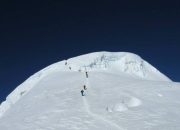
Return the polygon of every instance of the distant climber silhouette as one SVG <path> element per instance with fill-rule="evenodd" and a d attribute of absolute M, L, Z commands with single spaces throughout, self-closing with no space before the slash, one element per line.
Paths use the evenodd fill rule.
<path fill-rule="evenodd" d="M 86 85 L 83 86 L 84 90 L 88 90 L 87 89 Z"/>
<path fill-rule="evenodd" d="M 84 96 L 86 96 L 84 94 L 84 90 L 81 90 L 81 95 Z"/>
<path fill-rule="evenodd" d="M 67 61 L 66 60 L 65 65 L 67 65 Z"/>
<path fill-rule="evenodd" d="M 86 78 L 88 78 L 88 72 L 86 70 Z"/>

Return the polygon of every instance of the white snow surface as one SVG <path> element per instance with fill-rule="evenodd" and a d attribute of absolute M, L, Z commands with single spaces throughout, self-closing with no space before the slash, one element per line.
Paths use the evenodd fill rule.
<path fill-rule="evenodd" d="M 0 106 L 0 129 L 5 130 L 142 130 L 146 129 L 151 130 L 180 130 L 180 121 L 180 100 L 180 84 L 172 81 L 148 63 L 138 56 L 134 54 L 125 52 L 97 52 L 76 57 L 53 64 L 38 72 L 32 76 L 14 90 Z M 87 90 L 85 90 L 85 96 L 81 96 L 80 92 L 83 88 L 83 84 L 87 86 Z M 88 79 L 86 76 L 85 71 L 88 71 Z"/>

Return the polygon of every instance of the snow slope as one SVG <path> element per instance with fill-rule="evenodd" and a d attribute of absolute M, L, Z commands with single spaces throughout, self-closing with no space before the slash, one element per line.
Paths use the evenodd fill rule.
<path fill-rule="evenodd" d="M 100 52 L 81 56 L 56 63 L 40 71 L 28 79 L 14 90 L 0 106 L 0 129 L 5 130 L 127 130 L 142 130 L 140 129 L 156 130 L 160 129 L 167 130 L 171 129 L 176 130 L 180 128 L 179 122 L 180 118 L 180 110 L 179 112 L 180 102 L 178 100 L 180 97 L 180 84 L 172 82 L 165 76 L 145 61 L 138 56 L 131 53 L 118 53 Z M 85 83 L 88 89 L 85 92 L 86 96 L 82 97 L 80 91 Z M 87 79 L 84 70 L 88 70 L 88 77 Z"/>

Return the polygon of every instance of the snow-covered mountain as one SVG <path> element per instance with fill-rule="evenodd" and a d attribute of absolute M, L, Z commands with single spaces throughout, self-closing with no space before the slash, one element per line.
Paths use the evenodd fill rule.
<path fill-rule="evenodd" d="M 145 129 L 152 130 L 156 130 L 160 129 L 167 130 L 171 129 L 176 130 L 180 129 L 179 121 L 180 119 L 180 110 L 179 112 L 180 102 L 178 100 L 180 97 L 180 84 L 172 82 L 171 80 L 147 62 L 135 54 L 124 52 L 97 52 L 76 57 L 53 64 L 38 72 L 29 78 L 15 89 L 0 106 L 0 129 L 5 130 L 127 130 L 140 130 Z M 83 85 L 86 85 L 85 96 L 81 96 L 80 92 L 83 88 Z M 85 72 L 87 71 L 88 77 Z"/>

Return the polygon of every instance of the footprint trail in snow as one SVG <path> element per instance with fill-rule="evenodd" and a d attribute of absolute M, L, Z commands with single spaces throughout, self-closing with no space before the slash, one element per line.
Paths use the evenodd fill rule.
<path fill-rule="evenodd" d="M 120 126 L 109 120 L 97 114 L 93 113 L 90 109 L 88 102 L 85 96 L 84 95 L 83 100 L 84 106 L 88 114 L 95 118 L 96 119 L 100 120 L 106 123 L 107 123 L 113 127 L 118 130 L 125 130 L 125 129 L 120 127 Z M 87 78 L 86 79 L 86 83 L 87 89 L 90 85 L 90 84 Z"/>

